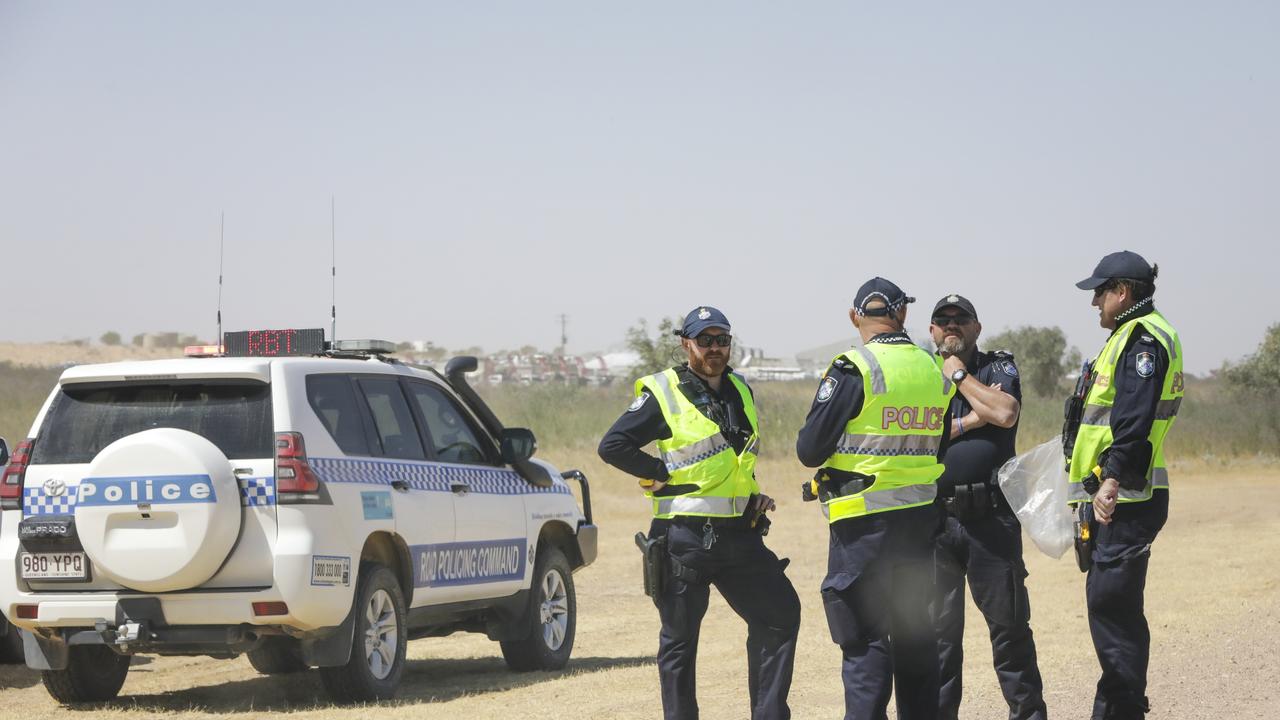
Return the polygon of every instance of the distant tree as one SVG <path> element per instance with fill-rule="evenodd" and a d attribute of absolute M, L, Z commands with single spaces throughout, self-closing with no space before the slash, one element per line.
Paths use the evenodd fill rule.
<path fill-rule="evenodd" d="M 1036 395 L 1047 396 L 1058 392 L 1065 376 L 1080 364 L 1080 352 L 1073 348 L 1068 349 L 1065 333 L 1058 327 L 1043 327 L 1023 326 L 1008 330 L 983 340 L 983 346 L 995 350 L 1003 350 L 1013 353 L 1024 388 L 1029 389 Z"/>
<path fill-rule="evenodd" d="M 202 344 L 197 335 L 179 335 L 177 342 L 176 347 L 181 347 Z"/>
<path fill-rule="evenodd" d="M 636 376 L 652 374 L 672 366 L 675 361 L 676 354 L 680 346 L 679 341 L 674 332 L 681 321 L 674 318 L 664 318 L 658 324 L 656 337 L 651 337 L 647 322 L 643 319 L 627 330 L 626 344 L 629 349 L 640 357 L 634 369 Z"/>
<path fill-rule="evenodd" d="M 103 345 L 112 346 L 117 346 L 121 344 L 122 340 L 121 336 L 118 332 L 112 331 L 107 331 L 100 337 L 100 341 Z"/>
<path fill-rule="evenodd" d="M 146 333 L 140 333 L 132 337 L 131 344 L 137 347 L 142 347 L 145 341 Z"/>
<path fill-rule="evenodd" d="M 539 354 L 538 350 L 535 346 L 529 345 L 524 345 L 519 348 L 516 352 L 516 354 L 523 355 L 532 355 Z"/>
<path fill-rule="evenodd" d="M 1280 322 L 1267 328 L 1257 351 L 1237 364 L 1227 366 L 1223 373 L 1228 382 L 1235 387 L 1255 391 L 1280 389 Z"/>

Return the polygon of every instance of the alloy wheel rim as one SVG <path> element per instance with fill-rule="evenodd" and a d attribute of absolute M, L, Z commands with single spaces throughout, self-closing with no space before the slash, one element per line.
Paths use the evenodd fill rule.
<path fill-rule="evenodd" d="M 395 606 L 389 593 L 383 589 L 378 589 L 371 596 L 365 612 L 367 624 L 364 641 L 366 658 L 370 672 L 376 679 L 383 680 L 391 674 L 397 657 L 399 641 Z"/>
<path fill-rule="evenodd" d="M 550 570 L 545 574 L 541 584 L 540 618 L 545 645 L 552 651 L 558 651 L 566 641 L 569 619 L 569 608 L 566 582 L 557 570 Z"/>

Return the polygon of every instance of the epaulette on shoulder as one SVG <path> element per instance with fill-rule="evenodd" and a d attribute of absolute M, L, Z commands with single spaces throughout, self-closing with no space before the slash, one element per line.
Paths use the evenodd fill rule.
<path fill-rule="evenodd" d="M 1014 354 L 1008 351 L 1000 350 L 995 351 L 991 351 L 990 354 L 993 358 L 997 359 L 1006 360 L 1014 360 Z"/>
<path fill-rule="evenodd" d="M 829 372 L 838 372 L 846 374 L 855 373 L 859 373 L 857 365 L 849 361 L 842 357 L 837 357 L 832 363 Z"/>

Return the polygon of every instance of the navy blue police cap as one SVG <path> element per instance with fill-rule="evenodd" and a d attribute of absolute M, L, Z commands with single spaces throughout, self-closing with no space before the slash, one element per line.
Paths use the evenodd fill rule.
<path fill-rule="evenodd" d="M 731 328 L 729 322 L 724 314 L 716 308 L 709 306 L 700 306 L 690 311 L 686 316 L 681 330 L 675 334 L 687 338 L 695 338 L 708 328 L 717 327 L 729 332 Z"/>
<path fill-rule="evenodd" d="M 1125 250 L 1109 254 L 1103 257 L 1094 270 L 1091 276 L 1076 283 L 1077 287 L 1083 290 L 1093 290 L 1102 285 L 1109 280 L 1117 278 L 1131 279 L 1149 282 L 1155 281 L 1156 271 L 1141 255 L 1134 252 Z"/>
<path fill-rule="evenodd" d="M 977 320 L 977 315 L 976 310 L 971 302 L 966 298 L 957 294 L 949 294 L 941 299 L 936 303 L 932 312 L 935 317 L 940 310 L 949 307 L 954 307 L 960 309 L 965 313 Z"/>
<path fill-rule="evenodd" d="M 915 298 L 908 296 L 894 283 L 881 277 L 877 276 L 863 284 L 859 289 L 855 297 L 853 308 L 859 315 L 870 316 L 884 316 L 894 312 L 903 305 L 915 302 Z M 877 300 L 883 302 L 884 306 L 868 310 L 867 305 Z"/>

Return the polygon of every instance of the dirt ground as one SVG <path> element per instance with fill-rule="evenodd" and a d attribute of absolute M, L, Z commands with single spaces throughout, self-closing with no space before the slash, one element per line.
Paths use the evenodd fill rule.
<path fill-rule="evenodd" d="M 513 674 L 506 670 L 495 644 L 473 634 L 414 641 L 400 699 L 388 706 L 337 708 L 327 705 L 315 672 L 281 678 L 258 676 L 244 658 L 228 661 L 199 658 L 138 658 L 118 701 L 93 709 L 94 718 L 258 716 L 267 712 L 288 712 L 304 718 L 385 718 L 390 711 L 403 718 L 660 718 L 655 650 L 658 627 L 656 612 L 640 589 L 639 558 L 630 537 L 646 525 L 646 507 L 630 481 L 585 456 L 550 458 L 568 468 L 576 462 L 592 479 L 597 520 L 602 529 L 600 559 L 576 575 L 580 620 L 572 661 L 563 673 Z M 1174 468 L 1171 516 L 1154 549 L 1145 599 L 1153 640 L 1149 693 L 1154 708 L 1148 718 L 1274 718 L 1280 715 L 1280 489 L 1280 468 L 1254 463 Z M 843 715 L 838 650 L 829 639 L 817 590 L 825 567 L 826 527 L 816 507 L 801 504 L 795 490 L 803 476 L 794 462 L 763 462 L 759 474 L 780 505 L 768 543 L 782 556 L 793 558 L 788 572 L 803 599 L 803 624 L 791 700 L 795 718 L 831 718 Z M 1051 717 L 1087 718 L 1098 671 L 1085 620 L 1083 580 L 1069 554 L 1056 562 L 1027 545 L 1032 618 Z M 702 634 L 699 698 L 704 718 L 748 718 L 743 624 L 714 593 Z M 1007 716 L 990 664 L 990 649 L 981 617 L 970 604 L 966 647 L 964 719 L 983 720 Z M 0 666 L 0 715 L 28 720 L 73 715 L 50 700 L 36 673 L 19 666 Z M 708 683 L 716 677 L 731 679 L 717 688 Z"/>

